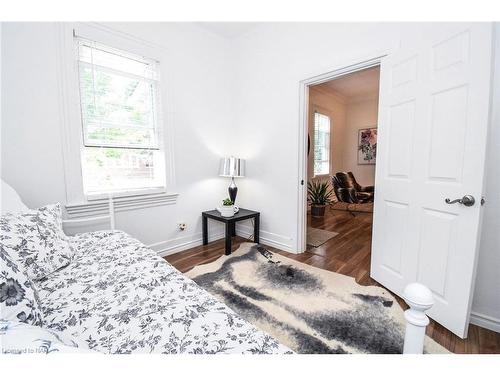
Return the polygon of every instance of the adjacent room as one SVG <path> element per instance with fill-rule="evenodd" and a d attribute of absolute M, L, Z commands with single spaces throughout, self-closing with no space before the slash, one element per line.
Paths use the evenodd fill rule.
<path fill-rule="evenodd" d="M 362 283 L 369 279 L 371 238 L 373 215 L 377 136 L 379 82 L 380 68 L 376 66 L 340 76 L 340 77 L 309 87 L 308 160 L 308 180 L 309 184 L 307 230 L 307 248 L 306 252 L 323 256 L 330 260 L 336 260 L 336 272 L 342 273 L 344 269 L 349 269 L 349 275 L 355 277 L 357 281 Z"/>
<path fill-rule="evenodd" d="M 1 82 L 0 348 L 2 353 L 171 354 L 500 354 L 500 203 L 498 169 L 500 162 L 500 24 L 491 22 L 379 23 L 293 22 L 1 22 Z"/>

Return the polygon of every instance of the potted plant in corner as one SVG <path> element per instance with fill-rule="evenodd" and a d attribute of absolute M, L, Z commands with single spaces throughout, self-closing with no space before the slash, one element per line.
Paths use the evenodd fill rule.
<path fill-rule="evenodd" d="M 329 186 L 327 181 L 317 181 L 313 180 L 308 182 L 308 200 L 311 204 L 311 215 L 314 217 L 323 217 L 325 212 L 326 205 L 331 203 L 331 197 L 333 193 L 332 189 Z"/>

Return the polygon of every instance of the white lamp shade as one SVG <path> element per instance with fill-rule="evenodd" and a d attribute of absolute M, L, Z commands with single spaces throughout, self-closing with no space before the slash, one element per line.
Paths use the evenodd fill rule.
<path fill-rule="evenodd" d="M 224 157 L 226 158 L 221 158 L 219 170 L 219 175 L 225 177 L 245 177 L 245 160 L 243 159 L 232 157 Z"/>

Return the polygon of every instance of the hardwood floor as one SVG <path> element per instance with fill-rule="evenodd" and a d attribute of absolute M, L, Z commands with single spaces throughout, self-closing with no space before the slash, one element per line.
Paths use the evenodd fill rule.
<path fill-rule="evenodd" d="M 308 246 L 306 252 L 299 254 L 292 254 L 268 246 L 269 249 L 280 254 L 313 266 L 353 277 L 361 285 L 380 285 L 370 277 L 371 234 L 372 226 L 372 215 L 368 213 L 357 213 L 353 216 L 347 212 L 328 209 L 325 217 L 320 219 L 308 217 L 308 226 L 316 228 L 338 232 L 338 235 L 317 248 Z M 500 334 L 474 325 L 470 325 L 468 338 L 464 340 L 459 338 L 437 323 L 432 320 L 427 329 L 427 335 L 451 351 L 457 353 L 477 353 L 500 354 Z M 175 254 L 165 257 L 165 259 L 182 272 L 186 272 L 197 265 L 211 262 L 224 255 L 224 240 L 219 240 L 204 246 L 200 246 Z M 237 237 L 233 240 L 232 249 L 236 250 L 245 239 Z M 407 308 L 404 302 L 396 296 L 397 300 L 403 308 Z"/>

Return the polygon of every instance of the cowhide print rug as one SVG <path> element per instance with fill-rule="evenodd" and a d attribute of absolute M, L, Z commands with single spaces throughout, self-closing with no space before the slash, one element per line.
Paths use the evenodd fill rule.
<path fill-rule="evenodd" d="M 309 266 L 269 251 L 263 246 L 245 242 L 231 256 L 223 256 L 214 262 L 196 267 L 190 271 L 186 275 L 226 304 L 248 321 L 274 337 L 298 353 L 401 353 L 403 346 L 405 321 L 402 309 L 392 295 L 381 287 L 358 285 L 353 278 L 336 273 Z M 449 352 L 426 335 L 425 353 L 447 353 Z"/>

